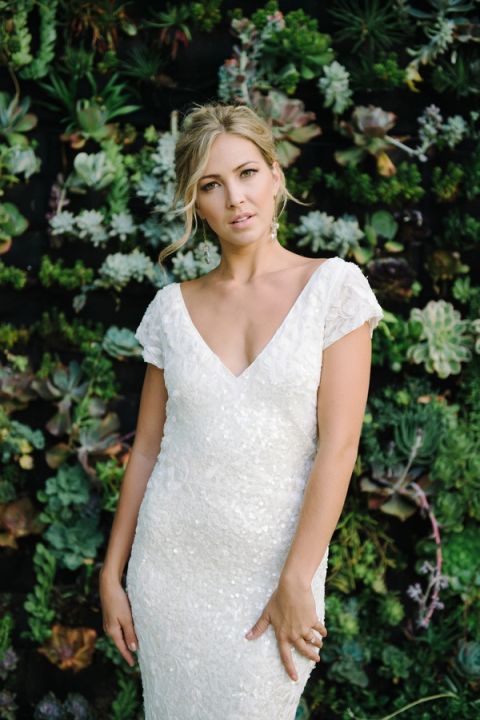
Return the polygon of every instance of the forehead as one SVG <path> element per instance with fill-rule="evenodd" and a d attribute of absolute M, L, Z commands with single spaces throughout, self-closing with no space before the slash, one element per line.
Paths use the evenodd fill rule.
<path fill-rule="evenodd" d="M 241 163 L 250 160 L 261 161 L 263 157 L 257 145 L 252 141 L 241 136 L 230 133 L 223 133 L 215 138 L 210 151 L 205 171 L 219 172 L 223 169 L 225 171 L 235 168 Z"/>

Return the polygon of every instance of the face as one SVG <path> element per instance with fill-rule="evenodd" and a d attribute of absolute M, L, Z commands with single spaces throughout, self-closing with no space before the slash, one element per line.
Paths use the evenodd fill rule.
<path fill-rule="evenodd" d="M 234 244 L 245 244 L 269 238 L 274 210 L 274 195 L 278 192 L 280 181 L 277 162 L 271 168 L 266 162 L 258 147 L 251 141 L 237 135 L 225 133 L 217 137 L 212 146 L 207 165 L 198 184 L 196 206 L 198 216 L 205 220 L 221 241 Z"/>

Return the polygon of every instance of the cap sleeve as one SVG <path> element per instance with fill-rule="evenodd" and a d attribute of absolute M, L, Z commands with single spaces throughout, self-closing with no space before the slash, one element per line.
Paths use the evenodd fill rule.
<path fill-rule="evenodd" d="M 367 320 L 370 328 L 370 337 L 372 337 L 374 328 L 378 325 L 384 314 L 368 281 L 358 265 L 351 262 L 345 261 L 345 268 L 338 281 L 333 287 L 325 322 L 324 332 L 323 349 L 327 348 L 334 342 L 353 330 L 361 326 Z"/>
<path fill-rule="evenodd" d="M 139 325 L 135 332 L 135 336 L 142 347 L 142 356 L 144 361 L 152 364 L 161 369 L 164 367 L 163 335 L 161 325 L 161 313 L 160 309 L 161 291 L 160 289 L 147 307 Z"/>

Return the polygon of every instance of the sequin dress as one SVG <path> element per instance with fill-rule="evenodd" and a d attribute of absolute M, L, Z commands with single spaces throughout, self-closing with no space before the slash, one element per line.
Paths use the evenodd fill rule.
<path fill-rule="evenodd" d="M 234 375 L 205 342 L 190 318 L 178 282 L 161 288 L 147 308 L 136 333 L 146 361 L 163 369 L 168 396 L 162 444 L 142 501 L 127 572 L 126 586 L 139 645 L 138 658 L 143 688 L 145 720 L 293 720 L 306 683 L 316 663 L 293 648 L 292 653 L 299 679 L 293 683 L 282 664 L 272 624 L 259 638 L 249 641 L 243 635 L 258 619 L 276 585 L 294 534 L 304 491 L 317 448 L 317 392 L 322 368 L 322 349 L 368 320 L 372 332 L 384 314 L 367 280 L 357 265 L 335 256 L 318 265 L 268 344 L 240 375 Z M 325 623 L 324 596 L 328 547 L 311 583 L 319 618 Z"/>

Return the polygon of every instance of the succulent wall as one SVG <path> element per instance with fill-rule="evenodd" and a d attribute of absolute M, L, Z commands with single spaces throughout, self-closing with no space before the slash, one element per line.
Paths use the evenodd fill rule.
<path fill-rule="evenodd" d="M 374 335 L 372 382 L 359 452 L 346 505 L 332 542 L 327 585 L 328 639 L 298 709 L 297 718 L 377 720 L 400 716 L 417 720 L 472 720 L 480 716 L 480 532 L 480 436 L 478 247 L 480 236 L 480 5 L 472 0 L 334 0 L 330 2 L 243 2 L 241 10 L 231 2 L 140 3 L 75 0 L 0 0 L 0 388 L 2 403 L 0 411 L 0 718 L 139 720 L 142 716 L 138 666 L 130 668 L 103 633 L 98 593 L 98 574 L 133 436 L 144 367 L 133 332 L 154 292 L 165 283 L 200 276 L 219 261 L 217 240 L 209 238 L 211 264 L 207 264 L 196 237 L 165 262 L 166 274 L 158 267 L 158 253 L 182 234 L 181 224 L 171 211 L 174 182 L 173 151 L 180 117 L 192 103 L 218 100 L 251 104 L 270 122 L 290 190 L 310 205 L 290 205 L 280 219 L 279 241 L 308 257 L 338 255 L 362 266 L 386 314 Z"/>

